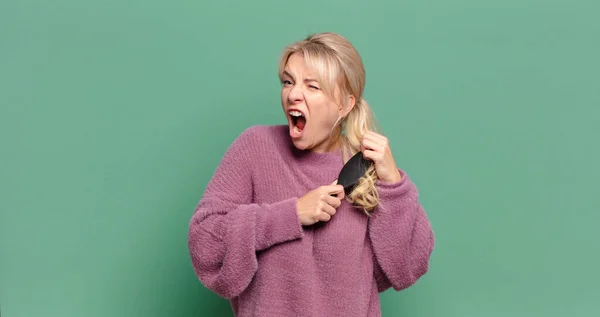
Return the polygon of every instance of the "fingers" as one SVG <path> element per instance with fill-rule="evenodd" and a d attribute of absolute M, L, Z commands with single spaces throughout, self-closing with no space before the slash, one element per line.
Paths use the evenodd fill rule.
<path fill-rule="evenodd" d="M 341 200 L 342 199 L 345 197 L 345 192 L 343 186 L 339 185 L 341 186 L 339 191 L 338 191 L 334 193 L 332 193 L 333 196 Z"/>
<path fill-rule="evenodd" d="M 335 208 L 338 208 L 341 204 L 341 199 L 334 196 L 327 195 L 325 198 L 327 204 Z"/>
<path fill-rule="evenodd" d="M 373 161 L 378 162 L 382 160 L 384 155 L 384 153 L 374 151 L 370 150 L 366 150 L 362 152 L 364 157 Z"/>
<path fill-rule="evenodd" d="M 386 138 L 372 132 L 370 133 L 366 133 L 363 138 L 361 144 L 361 151 L 363 152 L 363 156 L 366 158 L 376 162 L 380 162 L 384 158 L 388 145 Z"/>
<path fill-rule="evenodd" d="M 337 180 L 332 183 L 332 184 L 321 187 L 320 202 L 318 206 L 317 213 L 315 217 L 316 221 L 321 221 L 326 222 L 330 220 L 332 216 L 336 214 L 336 209 L 341 206 L 342 200 L 345 196 L 344 187 L 341 185 L 337 185 Z"/>
<path fill-rule="evenodd" d="M 324 213 L 326 213 L 331 216 L 335 215 L 336 211 L 336 209 L 332 206 L 328 204 L 323 204 L 325 205 L 321 208 Z"/>
<path fill-rule="evenodd" d="M 332 195 L 330 194 L 335 194 L 336 197 L 341 191 L 343 194 L 344 188 L 342 185 L 329 185 L 327 186 L 323 186 L 323 188 L 322 188 L 325 192 L 326 193 Z"/>
<path fill-rule="evenodd" d="M 330 192 L 329 196 L 332 197 L 334 197 L 340 200 L 344 198 L 345 197 L 345 193 L 344 189 L 342 185 L 338 185 L 341 187 L 339 189 L 333 192 Z"/>
<path fill-rule="evenodd" d="M 336 209 L 331 205 L 325 202 L 321 202 L 318 209 L 316 214 L 315 219 L 318 223 L 318 221 L 328 222 L 331 218 L 336 213 Z"/>
<path fill-rule="evenodd" d="M 325 212 L 321 212 L 318 217 L 317 221 L 327 222 L 331 219 L 331 215 Z"/>
<path fill-rule="evenodd" d="M 336 214 L 337 208 L 341 206 L 341 199 L 343 198 L 344 192 L 343 186 L 339 185 L 332 185 L 328 186 L 324 186 L 323 189 L 327 194 L 321 194 L 321 200 L 322 200 L 319 204 L 318 214 L 316 216 L 317 221 L 327 222 Z"/>
<path fill-rule="evenodd" d="M 372 150 L 378 152 L 383 152 L 385 149 L 383 145 L 379 142 L 373 141 L 375 140 L 364 138 L 362 144 L 364 149 L 367 150 Z"/>
<path fill-rule="evenodd" d="M 385 153 L 389 147 L 389 143 L 387 138 L 381 135 L 371 131 L 367 131 L 363 136 L 361 143 L 361 152 L 365 153 L 364 152 L 368 150 L 372 150 L 372 151 Z"/>

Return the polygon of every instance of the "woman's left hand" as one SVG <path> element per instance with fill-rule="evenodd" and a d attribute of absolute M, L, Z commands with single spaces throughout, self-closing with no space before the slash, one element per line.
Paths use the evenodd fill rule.
<path fill-rule="evenodd" d="M 384 182 L 391 183 L 398 183 L 401 179 L 401 175 L 397 167 L 390 148 L 389 143 L 387 138 L 379 134 L 372 131 L 367 131 L 363 136 L 361 143 L 361 151 L 364 157 L 373 161 L 374 162 L 376 171 L 379 179 Z"/>

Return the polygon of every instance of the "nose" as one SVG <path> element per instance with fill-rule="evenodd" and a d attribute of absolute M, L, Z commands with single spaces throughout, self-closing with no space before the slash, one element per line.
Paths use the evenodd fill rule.
<path fill-rule="evenodd" d="M 291 104 L 296 104 L 302 102 L 304 99 L 303 92 L 301 88 L 295 85 L 291 87 L 291 88 L 288 95 L 288 99 Z"/>

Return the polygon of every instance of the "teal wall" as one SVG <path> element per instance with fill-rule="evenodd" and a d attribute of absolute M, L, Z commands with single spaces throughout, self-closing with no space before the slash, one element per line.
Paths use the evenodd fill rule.
<path fill-rule="evenodd" d="M 516 0 L 492 1 L 470 0 L 387 1 L 311 0 L 296 2 L 274 1 L 145 1 L 6 0 L 0 1 L 0 305 L 3 317 L 231 316 L 228 303 L 204 289 L 192 272 L 186 244 L 188 220 L 221 156 L 234 138 L 249 125 L 283 123 L 276 75 L 277 59 L 283 46 L 312 32 L 333 31 L 346 35 L 362 53 L 368 73 L 366 96 L 390 141 L 399 166 L 408 171 L 418 186 L 438 239 L 429 274 L 410 290 L 382 294 L 383 316 L 435 317 L 550 316 L 600 316 L 600 165 L 600 2 L 594 0 L 550 1 Z"/>

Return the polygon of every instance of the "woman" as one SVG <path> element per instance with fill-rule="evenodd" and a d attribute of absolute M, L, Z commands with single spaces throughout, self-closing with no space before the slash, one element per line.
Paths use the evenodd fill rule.
<path fill-rule="evenodd" d="M 389 289 L 402 290 L 414 284 L 427 270 L 434 243 L 434 235 L 426 215 L 418 200 L 417 189 L 404 172 L 397 167 L 386 138 L 374 130 L 374 120 L 368 105 L 362 97 L 365 83 L 365 71 L 359 54 L 345 38 L 335 33 L 323 33 L 310 36 L 287 47 L 280 62 L 281 102 L 288 124 L 275 126 L 253 126 L 244 131 L 228 149 L 209 184 L 192 217 L 189 230 L 189 249 L 196 275 L 207 288 L 230 300 L 235 316 L 380 316 L 379 292 Z M 336 184 L 336 178 L 346 160 L 359 151 L 368 159 L 374 162 L 354 191 L 346 195 L 342 186 Z"/>

